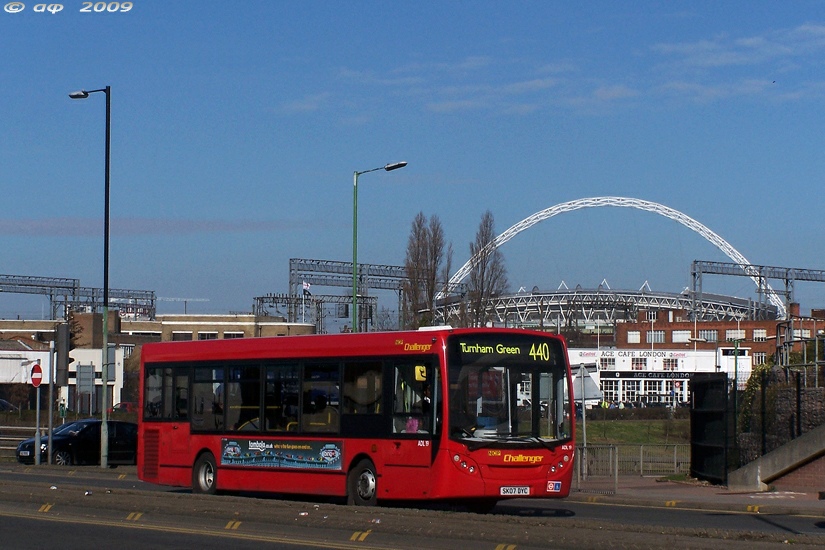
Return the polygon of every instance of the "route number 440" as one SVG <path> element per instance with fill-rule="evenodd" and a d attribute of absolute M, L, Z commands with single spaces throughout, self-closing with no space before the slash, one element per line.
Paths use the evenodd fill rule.
<path fill-rule="evenodd" d="M 535 343 L 531 345 L 529 355 L 536 361 L 550 361 L 550 356 L 549 345 L 546 343 L 541 343 L 535 344 Z"/>

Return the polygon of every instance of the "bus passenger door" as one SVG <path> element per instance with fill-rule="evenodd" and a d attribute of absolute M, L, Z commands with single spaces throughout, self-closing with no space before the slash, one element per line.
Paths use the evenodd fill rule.
<path fill-rule="evenodd" d="M 436 428 L 435 413 L 437 406 L 432 391 L 438 384 L 430 357 L 425 361 L 406 362 L 395 364 L 394 369 L 392 432 L 388 446 L 385 450 L 385 466 L 384 477 L 388 478 L 385 487 L 391 484 L 395 498 L 419 498 L 427 495 L 430 487 L 429 470 L 435 455 L 434 445 Z"/>
<path fill-rule="evenodd" d="M 161 454 L 169 458 L 171 464 L 180 465 L 189 465 L 190 420 L 189 415 L 189 378 L 188 371 L 182 372 L 178 370 L 165 369 L 170 372 L 165 373 L 163 382 L 164 386 L 163 397 L 163 417 L 170 422 L 167 429 L 161 430 L 161 446 L 166 448 L 170 452 Z"/>

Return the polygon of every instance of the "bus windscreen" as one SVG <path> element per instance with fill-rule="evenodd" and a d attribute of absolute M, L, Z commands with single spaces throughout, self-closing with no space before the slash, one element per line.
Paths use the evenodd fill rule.
<path fill-rule="evenodd" d="M 507 443 L 542 443 L 567 439 L 571 435 L 569 414 L 564 414 L 567 385 L 566 365 L 563 347 L 559 341 L 527 335 L 507 334 L 488 335 L 482 334 L 453 336 L 448 342 L 449 412 L 450 436 L 454 439 L 464 440 L 477 439 Z M 540 407 L 533 407 L 532 403 L 539 403 Z"/>

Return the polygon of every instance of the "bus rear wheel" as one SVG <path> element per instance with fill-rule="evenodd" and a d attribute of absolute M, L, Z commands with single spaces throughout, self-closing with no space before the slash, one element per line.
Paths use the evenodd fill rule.
<path fill-rule="evenodd" d="M 215 495 L 216 491 L 216 463 L 213 455 L 207 452 L 201 455 L 197 460 L 193 468 L 192 479 L 192 487 L 194 493 Z"/>
<path fill-rule="evenodd" d="M 377 476 L 374 464 L 369 459 L 363 459 L 356 464 L 348 473 L 347 484 L 347 503 L 351 505 L 364 506 L 375 506 L 377 503 Z"/>

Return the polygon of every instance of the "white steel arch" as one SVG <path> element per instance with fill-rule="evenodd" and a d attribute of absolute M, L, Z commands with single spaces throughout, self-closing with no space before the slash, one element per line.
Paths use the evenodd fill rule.
<path fill-rule="evenodd" d="M 498 248 L 521 232 L 540 222 L 562 213 L 586 208 L 611 206 L 633 208 L 655 213 L 676 221 L 697 233 L 714 245 L 736 263 L 748 265 L 744 270 L 759 288 L 758 272 L 742 254 L 720 236 L 701 223 L 681 212 L 658 203 L 634 198 L 605 196 L 580 199 L 558 204 L 538 212 L 515 224 L 499 235 L 489 246 Z M 452 288 L 463 280 L 488 250 L 484 249 L 472 257 L 450 278 L 447 288 Z M 764 282 L 769 300 L 776 307 L 781 318 L 785 318 L 787 313 L 785 305 L 770 285 Z M 443 298 L 442 292 L 436 298 Z"/>

